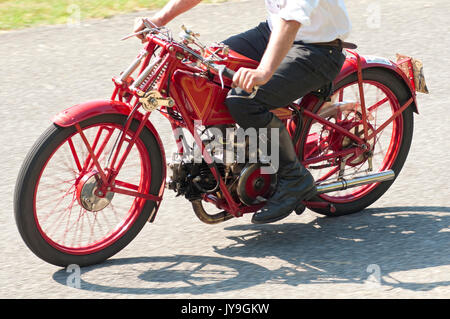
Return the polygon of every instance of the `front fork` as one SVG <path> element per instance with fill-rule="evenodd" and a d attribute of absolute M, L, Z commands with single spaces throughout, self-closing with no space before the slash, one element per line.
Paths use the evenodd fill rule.
<path fill-rule="evenodd" d="M 157 106 L 150 104 L 150 108 L 144 107 L 150 98 L 143 95 L 149 88 L 158 76 L 151 76 L 152 71 L 157 75 L 162 72 L 170 57 L 162 52 L 159 58 L 155 62 L 150 63 L 151 56 L 150 52 L 153 52 L 155 44 L 149 42 L 145 48 L 125 71 L 117 78 L 113 78 L 115 89 L 111 98 L 112 101 L 118 99 L 121 104 L 125 98 L 128 105 L 131 101 L 136 93 L 139 97 L 135 101 L 119 136 L 115 142 L 114 146 L 109 155 L 108 162 L 105 169 L 102 169 L 94 152 L 78 123 L 75 126 L 85 145 L 97 171 L 101 181 L 96 192 L 96 196 L 103 197 L 109 192 L 112 192 L 151 200 L 159 203 L 163 197 L 142 193 L 135 189 L 130 189 L 129 185 L 118 185 L 115 180 L 120 171 L 142 130 L 148 121 L 151 113 Z M 136 131 L 132 134 L 130 134 L 131 138 L 127 137 L 129 132 L 131 123 L 136 117 L 138 110 L 142 105 L 146 111 L 142 118 L 139 118 L 140 123 Z M 140 65 L 141 67 L 138 78 L 134 81 L 130 82 L 130 76 Z M 121 155 L 125 140 L 128 144 Z M 128 186 L 125 189 L 119 186 Z"/>
<path fill-rule="evenodd" d="M 79 123 L 75 123 L 76 130 L 80 136 L 88 152 L 88 157 L 86 160 L 84 170 L 87 170 L 91 160 L 98 176 L 97 188 L 95 192 L 95 195 L 100 198 L 105 198 L 109 192 L 118 193 L 130 196 L 137 197 L 158 202 L 162 201 L 162 197 L 140 192 L 129 185 L 124 185 L 122 182 L 116 183 L 116 178 L 142 130 L 149 117 L 150 112 L 147 112 L 141 121 L 138 128 L 131 138 L 127 138 L 127 134 L 133 118 L 133 111 L 128 118 L 121 133 L 112 150 L 110 156 L 111 161 L 107 164 L 105 168 L 102 168 L 99 162 L 98 157 L 94 150 L 99 142 L 97 138 L 96 138 L 91 146 L 83 131 Z M 125 140 L 129 143 L 123 153 L 120 155 L 123 145 Z M 100 151 L 104 146 L 100 145 Z"/>

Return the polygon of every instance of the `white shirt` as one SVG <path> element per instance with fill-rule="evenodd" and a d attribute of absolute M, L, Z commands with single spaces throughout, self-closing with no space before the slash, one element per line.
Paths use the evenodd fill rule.
<path fill-rule="evenodd" d="M 343 40 L 349 35 L 351 28 L 351 23 L 343 0 L 265 0 L 268 14 L 268 23 L 271 30 L 280 18 L 287 21 L 292 20 L 298 21 L 301 25 L 295 41 L 302 41 L 306 43 L 327 42 L 334 40 L 338 38 Z"/>

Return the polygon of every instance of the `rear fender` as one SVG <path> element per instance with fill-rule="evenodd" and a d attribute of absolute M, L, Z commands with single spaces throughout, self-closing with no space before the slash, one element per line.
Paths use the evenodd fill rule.
<path fill-rule="evenodd" d="M 413 98 L 413 102 L 411 106 L 416 114 L 418 112 L 416 96 L 416 91 L 414 87 L 414 79 L 410 79 L 396 63 L 388 59 L 382 57 L 370 56 L 360 56 L 352 51 L 348 51 L 355 56 L 348 55 L 339 75 L 337 77 L 334 82 L 336 84 L 345 78 L 349 76 L 354 73 L 358 73 L 358 67 L 357 56 L 361 57 L 360 58 L 361 68 L 363 70 L 371 68 L 380 68 L 385 69 L 393 74 L 399 78 L 402 82 L 412 98 Z"/>
<path fill-rule="evenodd" d="M 53 123 L 62 127 L 70 127 L 89 118 L 99 115 L 106 114 L 121 114 L 127 116 L 131 113 L 131 108 L 126 104 L 118 101 L 106 100 L 95 100 L 73 106 L 61 112 L 52 118 Z M 163 171 L 163 180 L 158 196 L 162 197 L 165 189 L 166 171 L 166 160 L 164 147 L 160 137 L 156 129 L 150 121 L 146 121 L 145 125 L 155 137 L 160 148 Z M 152 213 L 151 213 L 149 221 L 153 222 L 161 202 L 160 200 Z M 136 111 L 134 117 L 138 120 L 142 121 L 143 115 Z"/>

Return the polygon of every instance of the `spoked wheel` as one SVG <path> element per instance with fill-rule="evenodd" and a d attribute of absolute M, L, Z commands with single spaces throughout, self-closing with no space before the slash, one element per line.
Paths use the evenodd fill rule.
<path fill-rule="evenodd" d="M 411 144 L 413 132 L 413 110 L 411 106 L 405 110 L 388 125 L 383 128 L 382 125 L 407 102 L 410 96 L 403 83 L 394 75 L 382 69 L 371 69 L 363 71 L 363 83 L 368 122 L 368 136 L 380 128 L 383 129 L 366 141 L 369 146 L 366 152 L 357 156 L 353 153 L 339 156 L 332 156 L 355 146 L 350 139 L 329 126 L 325 126 L 311 119 L 307 120 L 304 126 L 299 146 L 299 158 L 307 167 L 313 175 L 317 183 L 329 183 L 343 178 L 347 180 L 373 173 L 392 170 L 398 175 L 407 157 Z M 358 81 L 356 74 L 346 78 L 337 85 L 331 102 L 319 106 L 314 112 L 334 123 L 348 130 L 359 137 L 364 138 Z M 335 211 L 330 213 L 329 204 L 311 208 L 312 210 L 325 215 L 338 216 L 358 212 L 370 205 L 383 195 L 394 181 L 370 184 L 341 191 L 318 195 L 314 200 L 334 205 Z M 325 156 L 328 158 L 320 161 L 315 160 Z"/>
<path fill-rule="evenodd" d="M 154 201 L 113 192 L 101 191 L 101 179 L 81 135 L 74 127 L 64 128 L 52 125 L 37 141 L 24 162 L 16 185 L 15 202 L 15 216 L 17 225 L 23 239 L 28 246 L 37 256 L 50 263 L 60 266 L 75 264 L 85 266 L 101 262 L 115 254 L 127 245 L 141 230 L 156 205 Z M 124 189 L 157 196 L 162 184 L 162 160 L 160 148 L 153 134 L 144 127 L 117 176 L 115 185 L 119 185 Z M 94 117 L 79 124 L 100 165 L 104 170 L 110 160 L 110 154 L 126 120 L 126 116 L 109 114 Z M 139 123 L 135 120 L 131 125 L 126 141 L 131 141 L 133 132 L 137 130 Z"/>

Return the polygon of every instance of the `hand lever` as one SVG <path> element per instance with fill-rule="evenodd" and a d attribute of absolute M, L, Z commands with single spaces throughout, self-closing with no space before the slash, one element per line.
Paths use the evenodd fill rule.
<path fill-rule="evenodd" d="M 220 65 L 216 64 L 212 66 L 217 72 L 220 80 L 221 82 L 222 90 L 224 87 L 223 76 L 224 76 L 232 80 L 235 73 L 236 72 L 228 68 L 224 65 Z M 251 99 L 255 97 L 259 88 L 258 86 L 254 86 L 252 93 L 248 96 L 235 96 L 241 98 Z"/>
<path fill-rule="evenodd" d="M 149 32 L 151 30 L 147 29 L 144 29 L 144 30 L 128 35 L 121 39 L 121 41 L 126 40 L 130 38 L 135 37 L 137 35 L 138 35 Z"/>

